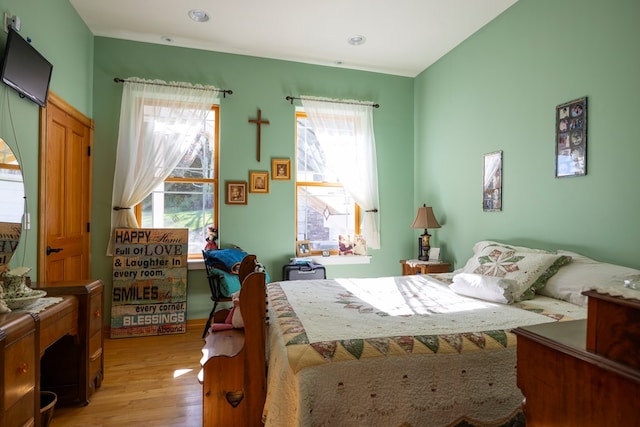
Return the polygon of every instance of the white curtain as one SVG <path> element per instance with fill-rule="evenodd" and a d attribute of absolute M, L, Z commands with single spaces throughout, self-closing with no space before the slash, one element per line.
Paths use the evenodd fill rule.
<path fill-rule="evenodd" d="M 373 118 L 373 106 L 356 101 L 331 100 L 309 97 L 301 97 L 303 107 L 319 142 L 326 154 L 327 166 L 335 173 L 346 190 L 360 207 L 362 214 L 361 233 L 365 238 L 368 246 L 374 249 L 380 249 L 380 231 L 377 165 Z"/>
<path fill-rule="evenodd" d="M 184 155 L 203 125 L 206 114 L 217 101 L 217 92 L 216 87 L 130 78 L 123 83 L 123 88 L 112 199 L 111 234 L 107 255 L 112 255 L 113 241 L 113 229 L 118 228 L 139 228 L 133 208 L 152 192 L 155 187 L 167 178 Z"/>

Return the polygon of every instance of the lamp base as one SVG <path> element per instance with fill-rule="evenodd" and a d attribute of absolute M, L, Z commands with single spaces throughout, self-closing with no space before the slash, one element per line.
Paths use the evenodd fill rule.
<path fill-rule="evenodd" d="M 418 247 L 419 255 L 418 259 L 422 261 L 429 261 L 429 254 L 430 248 L 429 241 L 431 236 L 425 228 L 425 233 L 418 237 Z"/>

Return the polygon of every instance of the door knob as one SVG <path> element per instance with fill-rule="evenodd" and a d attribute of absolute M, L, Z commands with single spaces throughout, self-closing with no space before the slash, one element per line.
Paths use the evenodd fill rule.
<path fill-rule="evenodd" d="M 57 253 L 63 250 L 63 248 L 52 248 L 49 246 L 47 246 L 46 249 L 46 255 L 50 255 L 52 253 Z"/>

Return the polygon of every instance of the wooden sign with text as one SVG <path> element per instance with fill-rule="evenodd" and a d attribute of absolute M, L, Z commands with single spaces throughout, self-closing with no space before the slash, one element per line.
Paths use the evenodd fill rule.
<path fill-rule="evenodd" d="M 111 319 L 111 338 L 186 333 L 186 324 L 188 229 L 142 229 L 115 229 L 114 234 L 113 282 Z"/>

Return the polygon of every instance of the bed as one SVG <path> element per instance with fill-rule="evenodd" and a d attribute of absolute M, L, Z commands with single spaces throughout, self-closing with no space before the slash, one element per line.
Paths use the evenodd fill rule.
<path fill-rule="evenodd" d="M 461 270 L 451 274 L 403 276 L 368 279 L 336 279 L 274 282 L 267 285 L 269 317 L 267 397 L 263 417 L 266 426 L 513 426 L 525 424 L 520 408 L 523 397 L 516 385 L 516 339 L 510 330 L 519 326 L 586 318 L 586 301 L 579 301 L 575 295 L 591 285 L 584 283 L 576 284 L 571 296 L 539 294 L 562 269 L 570 266 L 577 272 L 583 271 L 584 265 L 571 266 L 572 257 L 569 253 L 553 253 L 487 241 L 474 245 L 473 255 Z M 561 275 L 562 285 L 550 286 L 549 294 L 565 292 L 572 279 Z M 622 268 L 626 276 L 640 271 Z"/>

